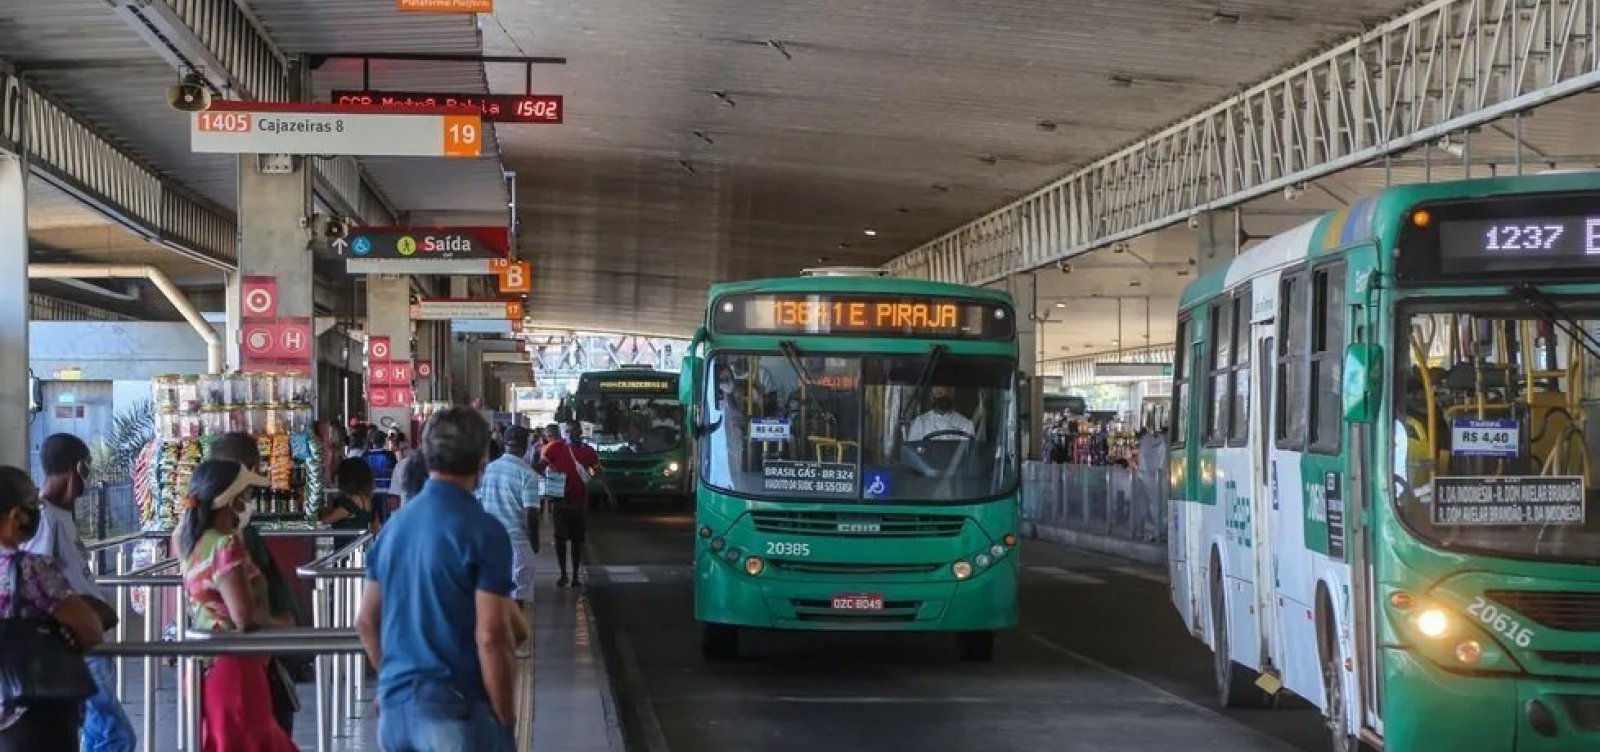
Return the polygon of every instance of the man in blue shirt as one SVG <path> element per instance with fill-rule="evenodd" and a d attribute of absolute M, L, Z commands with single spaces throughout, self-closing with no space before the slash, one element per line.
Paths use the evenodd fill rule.
<path fill-rule="evenodd" d="M 533 599 L 534 556 L 539 549 L 539 524 L 538 511 L 540 492 L 537 476 L 523 457 L 527 450 L 529 431 L 524 427 L 513 425 L 504 431 L 505 452 L 488 464 L 476 492 L 486 511 L 506 529 L 511 543 L 514 587 L 513 598 L 523 607 Z"/>
<path fill-rule="evenodd" d="M 429 471 L 429 482 L 388 522 L 368 558 L 368 579 L 357 627 L 369 659 L 378 667 L 379 741 L 386 752 L 511 752 L 516 720 L 514 650 L 522 623 L 509 596 L 513 590 L 511 545 L 504 527 L 484 510 L 472 493 L 486 464 L 491 428 L 478 411 L 457 407 L 435 414 L 424 433 L 421 451 Z"/>

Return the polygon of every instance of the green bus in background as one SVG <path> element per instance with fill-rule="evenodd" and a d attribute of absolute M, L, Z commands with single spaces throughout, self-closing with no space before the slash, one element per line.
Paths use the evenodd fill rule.
<path fill-rule="evenodd" d="M 1267 704 L 1278 691 L 1298 694 L 1323 710 L 1334 750 L 1382 747 L 1393 752 L 1483 752 L 1600 750 L 1600 423 L 1588 425 L 1590 408 L 1600 420 L 1600 172 L 1398 186 L 1266 241 L 1191 283 L 1180 303 L 1171 441 L 1169 554 L 1174 603 L 1191 631 L 1214 650 L 1217 694 L 1223 705 Z"/>
<path fill-rule="evenodd" d="M 967 660 L 989 660 L 996 632 L 1017 624 L 1017 543 L 1020 458 L 1018 346 L 1013 305 L 1003 292 L 930 282 L 884 278 L 875 270 L 814 270 L 801 277 L 714 285 L 708 315 L 689 347 L 680 384 L 698 445 L 695 605 L 707 658 L 735 657 L 741 628 L 954 632 L 960 654 Z"/>
<path fill-rule="evenodd" d="M 684 428 L 683 407 L 678 400 L 679 375 L 641 365 L 581 374 L 577 388 L 562 413 L 583 422 L 587 441 L 599 455 L 610 490 L 619 497 L 611 501 L 620 507 L 636 497 L 664 497 L 684 505 L 693 492 L 689 442 Z"/>

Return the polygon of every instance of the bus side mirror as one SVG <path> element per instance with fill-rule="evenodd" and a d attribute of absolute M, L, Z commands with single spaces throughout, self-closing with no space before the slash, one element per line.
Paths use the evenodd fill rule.
<path fill-rule="evenodd" d="M 1033 402 L 1032 398 L 1031 377 L 1026 373 L 1019 370 L 1016 374 L 1017 407 L 1019 418 L 1022 424 L 1027 425 L 1032 416 Z"/>
<path fill-rule="evenodd" d="M 1374 344 L 1354 344 L 1347 347 L 1343 363 L 1341 393 L 1344 420 L 1349 423 L 1370 423 L 1376 419 L 1381 392 L 1382 348 Z"/>
<path fill-rule="evenodd" d="M 704 365 L 704 359 L 698 355 L 689 355 L 684 357 L 680 377 L 678 384 L 679 390 L 678 398 L 681 404 L 689 406 L 694 404 L 696 396 L 700 392 L 699 385 L 700 374 Z"/>
<path fill-rule="evenodd" d="M 40 379 L 32 375 L 30 370 L 28 381 L 28 389 L 29 401 L 28 410 L 30 414 L 37 414 L 42 410 L 43 406 L 42 384 Z"/>

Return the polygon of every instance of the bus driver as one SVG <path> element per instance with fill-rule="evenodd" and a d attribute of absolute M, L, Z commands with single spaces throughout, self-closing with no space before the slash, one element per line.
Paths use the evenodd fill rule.
<path fill-rule="evenodd" d="M 913 443 L 928 440 L 931 435 L 935 441 L 958 441 L 975 436 L 973 422 L 960 412 L 953 409 L 953 389 L 948 386 L 932 386 L 931 391 L 931 409 L 915 418 L 908 429 L 907 441 Z"/>

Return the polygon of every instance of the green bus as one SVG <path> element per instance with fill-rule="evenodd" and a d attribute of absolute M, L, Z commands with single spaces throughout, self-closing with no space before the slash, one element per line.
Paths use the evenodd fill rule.
<path fill-rule="evenodd" d="M 989 660 L 996 632 L 1016 625 L 1018 498 L 1020 460 L 1018 343 L 1011 299 L 1003 292 L 915 280 L 888 279 L 875 270 L 810 270 L 801 277 L 714 285 L 706 321 L 692 339 L 680 384 L 698 443 L 695 606 L 708 659 L 735 657 L 741 629 L 954 632 L 960 655 L 966 660 Z"/>
<path fill-rule="evenodd" d="M 1590 432 L 1587 410 L 1600 408 L 1600 172 L 1501 178 L 1393 187 L 1256 246 L 1191 283 L 1180 304 L 1171 443 L 1169 554 L 1173 603 L 1192 632 L 1213 650 L 1218 699 L 1225 705 L 1266 704 L 1287 690 L 1322 709 L 1335 750 L 1600 750 L 1600 427 Z"/>
<path fill-rule="evenodd" d="M 692 493 L 690 446 L 684 431 L 683 408 L 678 398 L 679 374 L 659 371 L 647 366 L 625 366 L 616 370 L 589 372 L 579 375 L 577 389 L 560 412 L 583 422 L 587 439 L 599 455 L 610 490 L 619 498 L 611 500 L 620 507 L 637 497 L 664 497 L 685 504 Z"/>

